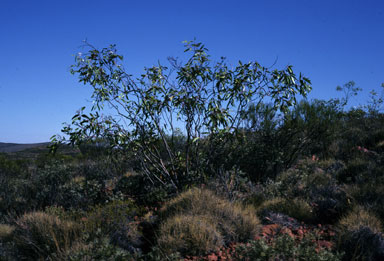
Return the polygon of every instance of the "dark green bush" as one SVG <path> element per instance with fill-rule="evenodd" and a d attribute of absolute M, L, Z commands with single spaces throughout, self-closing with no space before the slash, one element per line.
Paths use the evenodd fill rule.
<path fill-rule="evenodd" d="M 54 259 L 61 260 L 79 261 L 90 260 L 123 261 L 133 261 L 138 260 L 138 257 L 110 243 L 108 237 L 101 237 L 96 237 L 93 241 L 86 244 L 82 244 L 75 247 L 71 249 L 65 253 L 60 255 L 54 256 Z"/>
<path fill-rule="evenodd" d="M 347 211 L 352 207 L 350 199 L 343 186 L 339 185 L 335 177 L 337 173 L 343 169 L 343 164 L 331 161 L 318 162 L 313 160 L 304 160 L 299 162 L 296 166 L 280 174 L 275 181 L 268 184 L 265 190 L 266 194 L 271 198 L 276 197 L 281 197 L 290 200 L 297 198 L 301 198 L 313 207 L 314 215 L 314 222 L 323 223 L 334 223 Z"/>
<path fill-rule="evenodd" d="M 89 233 L 93 233 L 99 230 L 104 234 L 111 234 L 127 225 L 131 222 L 135 221 L 135 216 L 140 216 L 143 214 L 143 210 L 138 207 L 130 200 L 124 201 L 114 201 L 110 203 L 103 205 L 95 206 L 90 209 L 85 219 L 84 225 L 86 229 Z"/>
<path fill-rule="evenodd" d="M 369 210 L 375 213 L 380 219 L 383 224 L 384 222 L 384 184 L 381 182 L 373 183 L 375 182 L 367 182 L 369 183 L 350 186 L 349 188 L 351 195 L 358 204 L 363 205 L 369 206 Z"/>
<path fill-rule="evenodd" d="M 170 198 L 174 195 L 176 191 L 170 186 L 163 186 L 161 187 L 153 185 L 145 176 L 135 173 L 128 173 L 119 179 L 114 190 L 116 192 L 120 192 L 123 194 L 133 198 L 140 204 L 147 206 L 153 206 L 155 207 L 160 205 L 160 203 L 164 202 Z"/>
<path fill-rule="evenodd" d="M 345 252 L 344 260 L 380 260 L 384 260 L 384 241 L 383 234 L 373 232 L 369 227 L 363 226 L 356 230 L 348 231 L 350 230 L 345 231 L 341 236 L 341 244 L 340 249 Z"/>

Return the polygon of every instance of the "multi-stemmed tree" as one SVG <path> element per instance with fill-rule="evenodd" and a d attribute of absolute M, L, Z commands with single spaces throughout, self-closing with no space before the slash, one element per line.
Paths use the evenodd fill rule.
<path fill-rule="evenodd" d="M 266 101 L 272 103 L 274 108 L 283 112 L 296 103 L 297 94 L 305 96 L 311 89 L 309 80 L 301 75 L 296 76 L 291 65 L 282 70 L 266 68 L 255 62 L 243 63 L 239 61 L 237 66 L 233 68 L 227 64 L 224 57 L 217 62 L 212 62 L 204 45 L 195 41 L 185 42 L 185 51 L 190 55 L 186 62 L 181 62 L 177 59 L 169 58 L 167 67 L 160 64 L 149 68 L 139 77 L 135 77 L 126 72 L 122 63 L 123 57 L 118 54 L 115 45 L 99 50 L 88 44 L 88 53 L 76 56 L 76 62 L 72 67 L 71 72 L 79 77 L 79 81 L 93 88 L 93 105 L 89 113 L 85 113 L 84 106 L 72 119 L 72 124 L 64 127 L 62 131 L 66 134 L 71 144 L 78 145 L 85 141 L 101 139 L 111 148 L 120 149 L 130 149 L 139 161 L 143 172 L 151 182 L 172 186 L 177 189 L 181 187 L 184 181 L 190 177 L 192 173 L 199 175 L 202 170 L 201 146 L 213 136 L 237 132 L 242 120 L 242 115 L 251 103 L 256 107 Z M 55 136 L 52 141 L 61 141 Z"/>

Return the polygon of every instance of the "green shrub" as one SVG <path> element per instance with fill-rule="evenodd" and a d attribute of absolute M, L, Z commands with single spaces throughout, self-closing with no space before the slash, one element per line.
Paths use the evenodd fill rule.
<path fill-rule="evenodd" d="M 316 243 L 315 239 L 311 236 L 306 236 L 303 240 L 298 243 L 288 235 L 280 235 L 271 242 L 268 242 L 263 239 L 252 241 L 245 245 L 241 245 L 237 246 L 233 260 L 242 260 L 246 261 L 255 260 L 263 260 L 267 261 L 272 260 L 300 260 L 304 261 L 311 260 L 341 260 L 342 255 L 338 253 L 333 253 L 329 250 L 324 248 L 320 248 Z"/>
<path fill-rule="evenodd" d="M 374 167 L 374 163 L 368 160 L 361 157 L 356 157 L 354 158 L 349 160 L 346 166 L 346 167 L 347 168 L 338 175 L 338 180 L 345 183 L 362 183 L 372 178 L 373 177 L 369 175 L 371 174 Z"/>
<path fill-rule="evenodd" d="M 384 260 L 384 241 L 383 234 L 379 233 L 376 233 L 366 226 L 361 226 L 355 230 L 348 230 L 343 232 L 340 237 L 340 249 L 346 253 L 343 260 L 347 261 L 352 260 Z"/>
<path fill-rule="evenodd" d="M 218 248 L 224 244 L 223 237 L 218 230 L 214 220 L 212 220 L 209 216 L 193 215 L 176 215 L 169 218 L 160 226 L 159 232 L 159 236 L 157 240 L 158 246 L 168 254 L 175 252 L 179 252 L 183 255 L 201 255 L 213 251 L 218 250 Z"/>
<path fill-rule="evenodd" d="M 13 233 L 13 240 L 20 255 L 24 257 L 31 258 L 47 257 L 53 253 L 57 253 L 68 250 L 71 246 L 79 237 L 80 232 L 79 225 L 69 221 L 61 221 L 58 217 L 47 214 L 43 212 L 32 212 L 23 215 L 15 221 L 15 229 Z"/>
<path fill-rule="evenodd" d="M 55 260 L 59 260 L 68 261 L 66 260 L 75 261 L 101 260 L 112 261 L 131 261 L 138 260 L 137 257 L 126 251 L 110 243 L 109 237 L 96 237 L 93 241 L 86 244 L 80 244 L 72 248 L 65 253 L 61 254 L 54 257 Z"/>
<path fill-rule="evenodd" d="M 135 173 L 127 173 L 119 179 L 116 185 L 115 190 L 135 199 L 139 204 L 150 206 L 159 206 L 163 202 L 167 201 L 175 192 L 173 188 L 169 186 L 161 187 L 156 186 L 152 186 L 151 182 L 143 175 Z"/>
<path fill-rule="evenodd" d="M 348 191 L 354 199 L 358 204 L 365 205 L 369 206 L 369 210 L 378 216 L 382 224 L 384 221 L 384 184 L 380 182 L 368 182 L 368 183 L 350 186 L 347 187 Z"/>
<path fill-rule="evenodd" d="M 353 211 L 341 219 L 339 223 L 340 233 L 340 248 L 346 253 L 345 260 L 380 260 L 384 258 L 384 240 L 382 232 L 382 225 L 378 218 L 373 214 L 369 212 L 364 208 L 360 206 L 356 206 Z"/>
<path fill-rule="evenodd" d="M 347 211 L 352 207 L 350 198 L 343 187 L 339 185 L 335 177 L 336 173 L 342 171 L 344 165 L 340 162 L 328 161 L 319 162 L 311 160 L 303 160 L 294 167 L 280 174 L 277 178 L 275 182 L 270 182 L 265 190 L 268 197 L 272 198 L 277 197 L 286 198 L 290 200 L 297 198 L 301 198 L 310 204 L 313 208 L 315 218 L 314 222 L 325 223 L 334 223 Z"/>
<path fill-rule="evenodd" d="M 87 231 L 92 232 L 99 230 L 104 234 L 108 234 L 112 232 L 130 222 L 134 221 L 134 217 L 137 216 L 142 215 L 143 212 L 130 200 L 124 201 L 113 201 L 109 204 L 96 206 L 92 208 L 84 219 L 85 220 L 84 224 Z"/>

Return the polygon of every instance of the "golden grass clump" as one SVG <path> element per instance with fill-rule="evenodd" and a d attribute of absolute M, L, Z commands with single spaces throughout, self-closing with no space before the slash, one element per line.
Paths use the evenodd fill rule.
<path fill-rule="evenodd" d="M 13 234 L 13 232 L 15 229 L 15 227 L 10 225 L 4 224 L 0 224 L 0 242 L 5 242 L 10 240 Z"/>
<path fill-rule="evenodd" d="M 220 244 L 226 244 L 230 242 L 244 242 L 255 237 L 258 233 L 260 221 L 255 214 L 255 209 L 251 207 L 247 208 L 232 203 L 217 196 L 212 192 L 206 189 L 193 188 L 179 195 L 164 206 L 160 211 L 160 219 L 164 221 L 159 230 L 159 242 L 164 246 L 170 246 L 164 243 L 167 238 L 173 238 L 171 242 L 176 242 L 180 240 L 179 251 L 189 251 L 188 254 L 201 253 L 207 251 L 207 249 Z M 199 243 L 201 238 L 193 236 L 200 233 L 210 240 L 209 246 Z M 188 237 L 196 241 L 186 243 Z M 172 243 L 172 251 L 178 247 L 173 247 L 176 243 Z M 205 235 L 209 230 L 212 236 Z M 182 247 L 186 244 L 191 247 L 188 248 Z M 180 235 L 179 233 L 174 231 L 180 231 Z M 186 222 L 182 223 L 183 219 Z"/>
<path fill-rule="evenodd" d="M 29 213 L 26 213 L 15 221 L 15 228 L 13 232 L 13 240 L 19 252 L 24 256 L 30 258 L 35 258 L 46 257 L 54 253 L 59 253 L 68 250 L 75 241 L 79 238 L 80 230 L 80 226 L 73 222 L 61 220 L 56 216 L 41 212 L 33 212 Z"/>
<path fill-rule="evenodd" d="M 160 248 L 164 250 L 168 254 L 178 252 L 182 254 L 197 255 L 202 255 L 208 252 L 214 251 L 223 245 L 223 237 L 216 227 L 214 223 L 205 216 L 193 215 L 177 215 L 167 219 L 161 226 L 159 230 L 160 234 L 157 241 Z"/>
<path fill-rule="evenodd" d="M 367 227 L 371 229 L 374 233 L 381 233 L 383 228 L 381 223 L 379 219 L 373 214 L 367 211 L 364 207 L 360 206 L 356 206 L 349 214 L 345 216 L 339 221 L 339 225 L 343 230 L 347 230 L 352 231 L 358 230 L 363 227 Z"/>
<path fill-rule="evenodd" d="M 297 198 L 291 200 L 280 198 L 275 198 L 265 201 L 257 210 L 258 216 L 263 216 L 267 211 L 273 212 L 280 213 L 284 214 L 288 216 L 307 223 L 311 223 L 314 219 L 314 213 L 312 207 L 305 201 L 303 199 Z"/>

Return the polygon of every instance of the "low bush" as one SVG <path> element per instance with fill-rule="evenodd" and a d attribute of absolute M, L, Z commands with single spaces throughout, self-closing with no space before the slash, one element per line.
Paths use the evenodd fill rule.
<path fill-rule="evenodd" d="M 132 261 L 139 260 L 135 256 L 128 252 L 110 243 L 109 237 L 100 237 L 93 239 L 95 240 L 86 244 L 80 244 L 74 247 L 65 253 L 58 255 L 54 257 L 55 260 L 59 260 L 68 261 L 66 260 L 75 261 L 101 260 L 112 261 Z"/>
<path fill-rule="evenodd" d="M 340 247 L 346 254 L 344 260 L 382 260 L 384 257 L 384 240 L 382 232 L 382 225 L 379 219 L 374 215 L 361 206 L 356 206 L 350 213 L 342 218 L 339 223 L 340 235 Z"/>
<path fill-rule="evenodd" d="M 152 186 L 151 182 L 144 176 L 133 172 L 129 172 L 123 176 L 119 179 L 114 190 L 116 194 L 116 192 L 120 192 L 123 194 L 135 199 L 138 204 L 155 207 L 160 205 L 160 203 L 167 201 L 175 192 L 173 188 L 169 186 L 163 187 Z"/>
<path fill-rule="evenodd" d="M 335 177 L 343 168 L 343 164 L 337 161 L 327 161 L 319 162 L 312 160 L 303 160 L 294 167 L 285 172 L 281 173 L 274 182 L 267 183 L 265 191 L 268 198 L 281 197 L 291 200 L 297 198 L 301 198 L 313 207 L 315 222 L 320 223 L 334 223 L 352 207 L 350 197 L 346 192 L 343 186 L 339 185 Z"/>
<path fill-rule="evenodd" d="M 79 239 L 80 233 L 80 229 L 79 225 L 69 221 L 61 221 L 58 217 L 47 214 L 43 212 L 32 212 L 23 215 L 15 221 L 15 228 L 13 232 L 12 239 L 16 247 L 19 254 L 23 257 L 35 259 L 44 257 L 45 258 L 54 253 L 59 253 L 68 250 L 77 239 Z"/>
<path fill-rule="evenodd" d="M 349 192 L 353 198 L 358 204 L 365 205 L 369 206 L 369 210 L 375 214 L 380 220 L 384 225 L 384 184 L 380 182 L 368 182 L 368 183 L 357 185 L 352 185 L 347 187 Z"/>
<path fill-rule="evenodd" d="M 338 253 L 334 253 L 330 250 L 326 248 L 320 247 L 315 238 L 311 235 L 304 237 L 302 241 L 298 242 L 288 235 L 279 235 L 271 242 L 269 242 L 264 239 L 248 242 L 250 243 L 237 246 L 233 259 L 234 260 L 242 260 L 246 261 L 253 260 L 263 260 L 267 261 L 272 260 L 300 260 L 304 261 L 311 260 L 341 260 L 342 255 Z"/>
<path fill-rule="evenodd" d="M 344 231 L 341 235 L 340 240 L 340 250 L 344 251 L 345 253 L 343 260 L 347 261 L 352 260 L 384 260 L 384 239 L 382 233 L 375 233 L 372 229 L 367 226 L 361 226 L 357 229 Z"/>
<path fill-rule="evenodd" d="M 144 212 L 138 208 L 131 200 L 126 200 L 124 201 L 114 201 L 110 203 L 103 206 L 97 206 L 93 207 L 83 219 L 85 228 L 88 233 L 93 233 L 99 230 L 104 234 L 110 234 L 123 227 L 134 220 L 135 216 L 140 216 Z"/>

